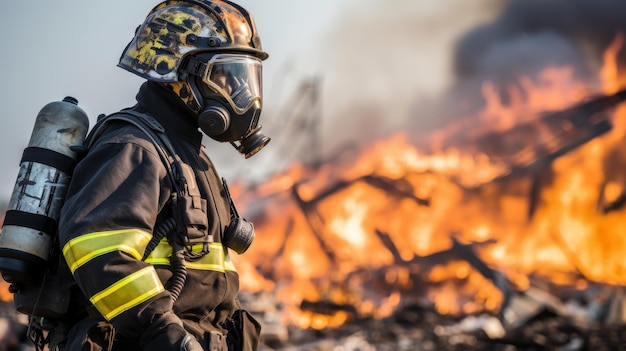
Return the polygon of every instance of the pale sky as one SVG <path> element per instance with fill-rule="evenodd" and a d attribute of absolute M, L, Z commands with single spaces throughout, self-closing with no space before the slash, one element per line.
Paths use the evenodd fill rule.
<path fill-rule="evenodd" d="M 421 91 L 437 92 L 445 83 L 447 50 L 458 34 L 475 24 L 467 9 L 484 10 L 463 0 L 427 1 L 399 0 L 384 2 L 372 0 L 327 0 L 305 1 L 283 0 L 242 0 L 238 2 L 254 15 L 264 48 L 271 56 L 264 64 L 265 109 L 260 122 L 265 126 L 269 123 L 280 124 L 280 116 L 299 83 L 306 80 L 320 78 L 323 82 L 323 103 L 324 123 L 330 134 L 349 123 L 341 120 L 344 107 L 362 99 L 390 104 L 389 116 L 404 113 L 404 102 L 411 100 Z M 37 113 L 46 103 L 74 96 L 93 122 L 99 113 L 109 113 L 134 104 L 136 92 L 143 80 L 116 66 L 121 52 L 132 37 L 135 30 L 158 0 L 110 0 L 106 1 L 60 0 L 51 1 L 29 0 L 4 3 L 0 31 L 3 44 L 0 48 L 0 71 L 4 88 L 0 98 L 0 203 L 7 201 L 14 185 L 22 152 L 27 145 Z M 269 147 L 289 145 L 289 140 L 273 140 L 266 150 L 246 162 L 230 145 L 210 141 L 218 169 L 228 176 L 234 168 L 250 167 L 251 172 L 276 163 L 277 152 Z M 403 33 L 403 22 L 417 24 L 418 33 Z M 350 124 L 345 134 L 358 134 L 357 127 L 368 121 L 357 121 Z M 456 8 L 466 15 L 453 21 L 449 20 Z M 266 111 L 279 111 L 270 116 Z M 482 0 L 471 3 L 479 6 Z"/>
<path fill-rule="evenodd" d="M 143 80 L 115 66 L 121 52 L 149 11 L 159 1 L 147 0 L 109 0 L 105 1 L 61 0 L 50 1 L 30 0 L 5 3 L 0 28 L 3 44 L 0 48 L 0 70 L 5 87 L 0 95 L 0 117 L 3 126 L 0 130 L 0 199 L 6 198 L 13 188 L 22 151 L 27 145 L 37 113 L 48 102 L 60 100 L 68 95 L 76 97 L 93 122 L 99 113 L 108 113 L 133 104 L 136 91 Z M 264 66 L 265 81 L 270 82 L 281 65 L 296 58 L 304 45 L 309 45 L 348 1 L 324 0 L 309 2 L 282 0 L 245 0 L 238 2 L 254 14 L 265 50 L 271 54 Z M 266 96 L 271 94 L 271 86 L 265 85 Z"/>

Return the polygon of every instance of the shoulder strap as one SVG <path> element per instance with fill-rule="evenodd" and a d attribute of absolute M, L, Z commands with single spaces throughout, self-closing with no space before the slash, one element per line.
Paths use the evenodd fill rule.
<path fill-rule="evenodd" d="M 186 279 L 185 251 L 177 239 L 170 241 L 169 236 L 171 232 L 184 234 L 189 224 L 186 220 L 188 217 L 179 213 L 188 209 L 185 205 L 187 199 L 196 195 L 200 196 L 199 192 L 195 194 L 198 190 L 192 175 L 185 174 L 186 167 L 172 146 L 161 124 L 151 116 L 131 110 L 123 110 L 112 114 L 100 116 L 96 124 L 85 140 L 85 147 L 87 151 L 104 130 L 104 125 L 109 121 L 124 121 L 134 125 L 146 134 L 155 147 L 166 169 L 174 190 L 171 197 L 174 215 L 156 228 L 153 236 L 146 248 L 142 260 L 145 260 L 156 247 L 163 237 L 167 237 L 173 247 L 174 252 L 170 257 L 170 263 L 172 271 L 172 276 L 168 281 L 166 288 L 170 291 L 172 302 L 176 301 L 182 290 Z M 209 247 L 208 242 L 201 254 L 205 255 Z M 193 186 L 189 186 L 189 182 L 193 182 Z M 190 192 L 190 188 L 196 191 Z"/>
<path fill-rule="evenodd" d="M 201 218 L 206 218 L 205 209 L 202 203 L 201 195 L 191 168 L 182 161 L 171 144 L 161 124 L 151 116 L 130 110 L 123 110 L 109 115 L 101 115 L 84 142 L 85 150 L 89 149 L 104 130 L 105 123 L 111 121 L 124 121 L 134 125 L 146 134 L 157 150 L 165 166 L 173 187 L 172 200 L 172 207 L 176 223 L 176 231 L 181 234 L 181 238 L 178 242 L 187 244 L 202 243 L 203 247 L 202 251 L 196 254 L 189 251 L 189 259 L 204 256 L 209 250 L 209 243 L 213 241 L 212 234 L 195 235 L 195 227 L 199 224 L 205 229 L 206 225 Z"/>
<path fill-rule="evenodd" d="M 176 162 L 178 157 L 166 134 L 162 125 L 155 119 L 151 116 L 131 110 L 124 110 L 108 115 L 100 115 L 97 122 L 92 129 L 85 140 L 85 146 L 88 150 L 104 130 L 107 122 L 116 120 L 131 123 L 146 134 L 155 147 L 166 169 L 171 182 L 177 193 L 182 195 L 183 191 L 179 186 L 177 179 L 177 169 Z"/>

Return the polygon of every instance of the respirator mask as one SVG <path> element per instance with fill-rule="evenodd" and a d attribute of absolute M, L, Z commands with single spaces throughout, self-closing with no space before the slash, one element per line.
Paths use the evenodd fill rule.
<path fill-rule="evenodd" d="M 237 54 L 214 54 L 206 63 L 206 67 L 203 74 L 193 77 L 194 84 L 202 97 L 203 107 L 198 116 L 199 126 L 203 133 L 215 140 L 221 142 L 228 142 L 247 158 L 251 157 L 263 148 L 271 139 L 260 132 L 261 128 L 258 124 L 262 106 L 262 67 L 261 60 L 252 56 Z"/>

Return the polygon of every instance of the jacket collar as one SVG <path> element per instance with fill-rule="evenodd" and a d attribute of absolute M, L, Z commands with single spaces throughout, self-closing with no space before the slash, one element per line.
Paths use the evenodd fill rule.
<path fill-rule="evenodd" d="M 159 121 L 163 126 L 170 137 L 179 139 L 190 143 L 199 149 L 202 142 L 202 134 L 198 129 L 197 117 L 191 111 L 187 109 L 174 93 L 170 92 L 167 88 L 157 83 L 146 81 L 141 87 L 136 97 L 138 104 L 133 109 L 143 113 L 148 113 Z"/>

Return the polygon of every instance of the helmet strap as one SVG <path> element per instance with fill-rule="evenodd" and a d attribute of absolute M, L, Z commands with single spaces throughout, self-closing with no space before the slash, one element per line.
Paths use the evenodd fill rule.
<path fill-rule="evenodd" d="M 207 68 L 207 62 L 194 56 L 189 56 L 185 59 L 180 68 L 180 80 L 187 80 L 188 76 L 191 75 L 195 76 L 202 77 Z"/>

